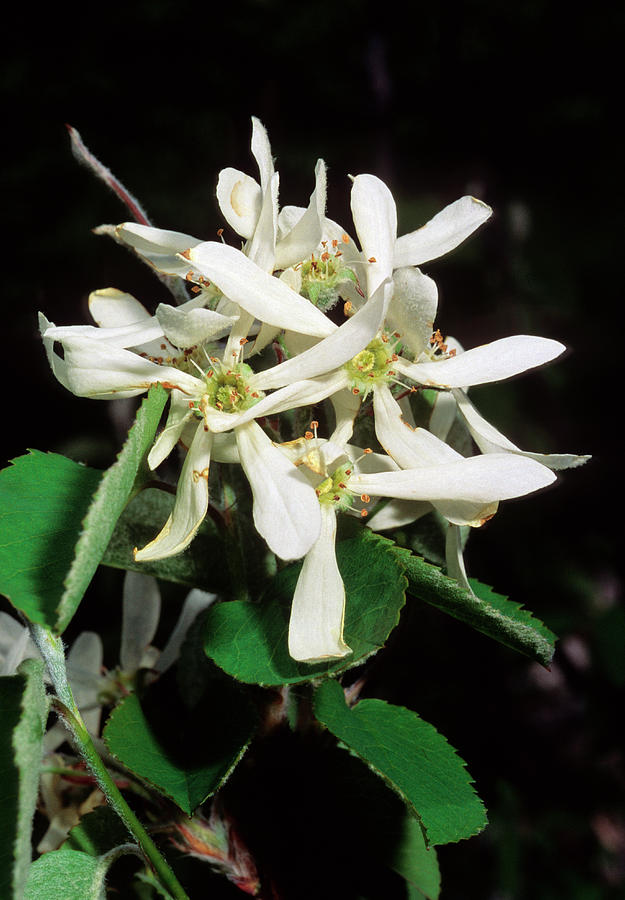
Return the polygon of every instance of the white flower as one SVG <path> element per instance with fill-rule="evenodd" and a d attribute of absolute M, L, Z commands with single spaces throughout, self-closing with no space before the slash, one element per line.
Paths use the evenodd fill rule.
<path fill-rule="evenodd" d="M 177 622 L 162 652 L 151 645 L 159 623 L 161 607 L 160 592 L 155 578 L 130 571 L 124 577 L 121 635 L 119 665 L 109 671 L 103 670 L 103 648 L 100 636 L 94 632 L 84 632 L 79 635 L 68 652 L 67 661 L 68 679 L 85 724 L 92 734 L 99 735 L 102 706 L 113 703 L 133 689 L 137 672 L 143 667 L 162 675 L 178 658 L 182 644 L 189 628 L 197 616 L 213 602 L 216 595 L 196 589 L 190 591 L 185 600 Z"/>
<path fill-rule="evenodd" d="M 424 431 L 431 456 L 427 463 L 422 458 L 420 468 L 401 469 L 389 458 L 350 446 L 343 449 L 332 442 L 314 442 L 310 450 L 303 452 L 299 442 L 282 450 L 296 456 L 298 464 L 307 468 L 316 482 L 316 491 L 322 513 L 322 527 L 320 536 L 306 556 L 295 590 L 289 626 L 289 652 L 296 660 L 312 663 L 328 658 L 341 658 L 351 652 L 343 638 L 345 591 L 335 558 L 336 512 L 348 511 L 357 497 L 356 510 L 360 505 L 363 514 L 372 497 L 388 497 L 406 501 L 425 501 L 441 510 L 452 521 L 462 521 L 485 513 L 501 500 L 521 496 L 547 486 L 556 478 L 551 471 L 533 460 L 506 454 L 492 454 L 465 459 L 448 447 L 441 452 L 438 439 Z M 448 556 L 451 577 L 457 577 L 461 561 L 457 563 L 450 544 Z"/>

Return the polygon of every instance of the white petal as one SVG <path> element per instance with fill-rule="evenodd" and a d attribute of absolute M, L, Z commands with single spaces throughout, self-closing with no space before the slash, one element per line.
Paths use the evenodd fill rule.
<path fill-rule="evenodd" d="M 467 591 L 471 594 L 474 594 L 467 577 L 463 556 L 462 534 L 459 526 L 450 524 L 447 528 L 445 550 L 447 574 L 449 577 L 453 578 Z"/>
<path fill-rule="evenodd" d="M 68 378 L 67 363 L 54 351 L 54 339 L 48 335 L 56 326 L 46 318 L 44 314 L 40 312 L 38 314 L 38 324 L 47 358 L 54 375 L 57 379 L 66 389 L 70 390 Z"/>
<path fill-rule="evenodd" d="M 108 288 L 91 292 L 88 302 L 90 312 L 97 325 L 104 328 L 127 326 L 141 321 L 146 322 L 152 318 L 146 308 L 133 296 L 113 288 Z"/>
<path fill-rule="evenodd" d="M 201 242 L 195 237 L 182 233 L 160 229 L 134 223 L 123 223 L 117 227 L 116 232 L 121 241 L 134 248 L 146 262 L 158 271 L 163 273 L 185 277 L 191 268 L 185 260 L 180 258 L 179 254 L 197 245 Z"/>
<path fill-rule="evenodd" d="M 516 335 L 506 338 L 500 339 L 438 362 L 420 363 L 412 364 L 400 359 L 396 365 L 397 370 L 413 380 L 422 384 L 451 388 L 475 385 L 497 381 L 508 378 L 545 363 L 560 355 L 566 348 L 557 341 L 536 336 Z"/>
<path fill-rule="evenodd" d="M 322 224 L 325 211 L 326 193 L 326 170 L 324 160 L 318 160 L 315 170 L 315 188 L 311 196 L 308 208 L 282 240 L 277 244 L 275 263 L 277 269 L 285 269 L 309 257 L 312 252 L 318 247 L 322 238 Z"/>
<path fill-rule="evenodd" d="M 151 384 L 160 383 L 169 388 L 175 387 L 192 396 L 202 390 L 203 384 L 196 378 L 172 367 L 157 365 L 127 350 L 114 347 L 87 337 L 78 336 L 65 338 L 63 344 L 65 353 L 63 374 L 67 388 L 78 396 L 100 399 L 131 397 L 143 393 Z M 48 329 L 44 336 L 46 340 L 51 334 L 54 341 L 54 329 Z"/>
<path fill-rule="evenodd" d="M 336 326 L 306 299 L 295 293 L 282 282 L 261 269 L 241 252 L 229 246 L 214 242 L 206 242 L 191 251 L 191 259 L 199 271 L 216 284 L 227 297 L 264 322 L 303 333 L 324 337 L 336 330 Z"/>
<path fill-rule="evenodd" d="M 320 536 L 306 556 L 294 593 L 290 618 L 288 643 L 290 655 L 297 661 L 313 663 L 324 659 L 342 657 L 352 652 L 343 639 L 345 592 L 341 575 L 337 565 L 335 553 L 336 515 L 332 507 L 326 504 L 320 504 L 322 525 Z"/>
<path fill-rule="evenodd" d="M 426 349 L 433 331 L 433 325 L 436 315 L 438 299 L 438 291 L 435 282 L 415 268 L 402 268 L 396 270 L 393 275 L 394 290 L 388 309 L 387 321 L 389 326 L 388 330 L 399 333 L 403 344 L 416 356 Z"/>
<path fill-rule="evenodd" d="M 182 308 L 160 303 L 156 310 L 155 315 L 165 335 L 177 348 L 188 348 L 202 344 L 211 339 L 218 339 L 226 335 L 238 317 L 225 316 L 207 309 L 197 308 L 187 311 Z"/>
<path fill-rule="evenodd" d="M 45 337 L 54 341 L 64 342 L 67 338 L 82 337 L 121 349 L 139 347 L 153 341 L 162 341 L 164 335 L 162 327 L 154 317 L 150 317 L 149 319 L 125 326 L 107 327 L 100 327 L 89 325 L 51 326 L 47 329 Z"/>
<path fill-rule="evenodd" d="M 145 651 L 154 638 L 160 617 L 161 605 L 160 592 L 155 578 L 135 572 L 129 571 L 125 575 L 123 589 L 123 603 L 120 660 L 122 671 L 129 673 L 135 672 L 139 667 Z"/>
<path fill-rule="evenodd" d="M 381 531 L 400 528 L 417 520 L 432 511 L 432 505 L 426 501 L 395 500 L 389 501 L 378 511 L 366 519 L 365 525 L 374 531 Z"/>
<path fill-rule="evenodd" d="M 330 439 L 337 444 L 344 445 L 349 441 L 353 433 L 354 422 L 360 408 L 361 400 L 360 395 L 355 395 L 349 387 L 332 394 L 330 398 L 334 409 L 335 417 L 335 426 Z"/>
<path fill-rule="evenodd" d="M 457 406 L 452 392 L 436 392 L 434 403 L 429 423 L 429 428 L 432 433 L 442 441 L 446 440 L 453 423 L 456 418 Z"/>
<path fill-rule="evenodd" d="M 210 430 L 216 433 L 230 430 L 265 415 L 273 415 L 291 409 L 303 406 L 314 405 L 347 385 L 347 375 L 340 370 L 316 379 L 305 380 L 288 385 L 264 398 L 243 413 L 225 413 L 208 406 L 203 413 Z"/>
<path fill-rule="evenodd" d="M 254 500 L 253 513 L 256 528 L 274 553 L 282 559 L 297 559 L 306 554 L 319 535 L 321 526 L 319 504 L 314 490 L 302 474 L 271 441 L 254 421 L 236 429 L 236 439 L 242 466 L 251 485 Z"/>
<path fill-rule="evenodd" d="M 583 464 L 591 458 L 590 456 L 580 456 L 572 454 L 548 454 L 534 453 L 521 450 L 493 426 L 483 418 L 469 399 L 465 392 L 454 389 L 453 394 L 459 410 L 466 422 L 472 436 L 483 453 L 506 451 L 523 455 L 539 462 L 553 470 L 559 470 L 576 467 Z"/>
<path fill-rule="evenodd" d="M 251 149 L 259 168 L 260 182 L 262 192 L 265 192 L 274 173 L 273 160 L 268 136 L 265 128 L 258 118 L 252 116 L 252 128 Z"/>
<path fill-rule="evenodd" d="M 261 211 L 253 237 L 246 247 L 246 255 L 263 271 L 271 275 L 274 268 L 277 229 L 279 176 L 276 172 L 272 177 L 267 188 L 264 193 Z"/>
<path fill-rule="evenodd" d="M 465 196 L 446 207 L 421 228 L 398 239 L 395 246 L 394 265 L 397 268 L 405 266 L 416 265 L 438 258 L 453 249 L 466 239 L 469 235 L 492 215 L 492 208 L 471 196 Z"/>
<path fill-rule="evenodd" d="M 247 239 L 252 237 L 259 217 L 262 204 L 262 194 L 260 186 L 253 178 L 233 168 L 225 168 L 219 174 L 217 188 L 217 199 L 222 215 L 237 234 Z"/>
<path fill-rule="evenodd" d="M 68 676 L 73 694 L 87 728 L 91 734 L 99 734 L 101 711 L 101 703 L 98 696 L 102 680 L 103 648 L 101 638 L 97 633 L 88 631 L 80 633 L 72 645 L 67 656 L 67 666 Z M 57 746 L 63 742 L 56 740 Z"/>
<path fill-rule="evenodd" d="M 384 472 L 374 475 L 355 475 L 350 478 L 349 488 L 376 496 L 384 496 L 435 502 L 439 500 L 465 501 L 482 505 L 525 495 L 546 486 L 555 480 L 555 476 L 550 470 L 533 460 L 511 454 L 489 454 L 416 469 L 404 469 L 393 472 Z"/>
<path fill-rule="evenodd" d="M 201 423 L 197 428 L 182 469 L 178 482 L 175 504 L 172 513 L 157 537 L 140 550 L 135 550 L 135 558 L 138 562 L 164 558 L 175 555 L 185 549 L 192 540 L 205 517 L 208 507 L 208 478 L 212 441 L 212 435 L 204 431 L 204 427 Z"/>
<path fill-rule="evenodd" d="M 258 374 L 255 384 L 263 390 L 280 387 L 296 380 L 312 378 L 340 367 L 363 350 L 375 336 L 384 321 L 392 288 L 391 284 L 385 282 L 370 300 L 353 316 L 326 338 L 308 350 L 270 369 Z"/>
<path fill-rule="evenodd" d="M 194 588 L 187 596 L 177 622 L 167 642 L 154 667 L 158 672 L 163 673 L 176 661 L 189 628 L 197 616 L 216 599 L 217 595 Z"/>
<path fill-rule="evenodd" d="M 369 298 L 386 278 L 391 276 L 394 267 L 393 263 L 397 231 L 397 217 L 395 203 L 390 190 L 381 180 L 372 175 L 366 174 L 355 177 L 351 193 L 351 210 L 366 266 L 368 293 Z"/>
<path fill-rule="evenodd" d="M 155 470 L 169 454 L 180 438 L 184 427 L 193 414 L 184 395 L 175 389 L 171 394 L 168 417 L 165 427 L 156 440 L 149 453 L 147 460 L 150 470 Z"/>
<path fill-rule="evenodd" d="M 387 453 L 403 468 L 414 468 L 448 462 L 454 462 L 462 458 L 457 452 L 423 428 L 414 429 L 403 419 L 400 406 L 386 385 L 382 385 L 374 389 L 373 404 L 376 435 Z"/>

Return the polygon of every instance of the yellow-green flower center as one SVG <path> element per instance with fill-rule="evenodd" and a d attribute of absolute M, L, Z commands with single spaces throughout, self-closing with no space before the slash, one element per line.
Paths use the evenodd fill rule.
<path fill-rule="evenodd" d="M 333 505 L 341 509 L 345 509 L 350 507 L 352 502 L 351 497 L 351 493 L 348 489 L 347 482 L 351 471 L 351 463 L 340 467 L 322 481 L 316 488 L 316 493 L 320 503 Z"/>
<path fill-rule="evenodd" d="M 388 340 L 376 338 L 363 350 L 344 366 L 350 378 L 352 389 L 355 393 L 361 393 L 365 395 L 377 384 L 388 381 L 394 373 L 392 368 L 394 360 L 397 359 Z"/>
<path fill-rule="evenodd" d="M 241 363 L 228 367 L 216 360 L 212 360 L 214 366 L 206 374 L 206 389 L 199 406 L 198 412 L 204 406 L 210 406 L 221 411 L 233 413 L 241 412 L 251 407 L 262 397 L 263 393 L 252 388 L 248 382 L 253 371 L 247 364 Z"/>

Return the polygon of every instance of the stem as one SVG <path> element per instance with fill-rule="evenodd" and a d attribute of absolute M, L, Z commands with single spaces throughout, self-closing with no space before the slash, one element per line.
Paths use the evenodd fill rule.
<path fill-rule="evenodd" d="M 172 870 L 133 811 L 124 798 L 96 749 L 75 702 L 67 677 L 62 641 L 43 625 L 30 624 L 31 634 L 46 663 L 50 677 L 57 693 L 53 700 L 53 706 L 72 735 L 73 743 L 100 786 L 108 801 L 127 827 L 163 884 L 175 900 L 189 900 L 188 896 L 178 881 Z"/>

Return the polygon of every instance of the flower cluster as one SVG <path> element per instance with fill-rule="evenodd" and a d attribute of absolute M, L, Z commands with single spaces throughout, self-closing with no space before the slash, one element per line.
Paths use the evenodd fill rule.
<path fill-rule="evenodd" d="M 326 168 L 320 159 L 315 167 L 315 185 L 306 208 L 278 205 L 279 181 L 265 128 L 254 118 L 251 145 L 259 180 L 230 167 L 220 172 L 216 194 L 222 216 L 238 237 L 233 247 L 223 240 L 206 241 L 139 222 L 106 229 L 154 269 L 183 303 L 160 303 L 152 316 L 133 296 L 110 288 L 92 293 L 89 306 L 96 325 L 57 327 L 41 316 L 42 337 L 54 375 L 75 395 L 99 399 L 136 396 L 158 382 L 171 393 L 168 417 L 147 458 L 154 470 L 180 445 L 184 454 L 172 513 L 152 542 L 134 552 L 137 561 L 156 560 L 179 553 L 191 543 L 209 509 L 211 469 L 219 463 L 241 466 L 252 490 L 254 527 L 273 553 L 282 560 L 304 559 L 290 613 L 289 650 L 294 659 L 310 662 L 351 653 L 343 637 L 345 593 L 334 552 L 338 513 L 361 516 L 372 529 L 396 528 L 435 508 L 448 522 L 447 570 L 469 590 L 461 554 L 460 526 L 478 527 L 495 514 L 499 502 L 541 489 L 556 479 L 552 471 L 581 463 L 586 457 L 529 453 L 518 448 L 482 417 L 467 396 L 471 386 L 502 380 L 551 361 L 566 348 L 555 340 L 519 334 L 466 351 L 436 328 L 437 286 L 419 267 L 453 250 L 491 216 L 491 208 L 468 195 L 447 206 L 417 231 L 398 237 L 396 206 L 390 190 L 379 178 L 365 173 L 352 179 L 351 206 L 355 236 L 326 216 Z M 412 398 L 427 388 L 435 397 L 426 427 L 416 422 Z M 470 456 L 449 438 L 453 422 L 460 423 L 479 451 Z M 314 409 L 316 418 L 303 434 L 292 434 L 293 411 Z M 352 442 L 364 420 L 372 424 L 371 447 L 357 448 Z M 322 419 L 328 438 L 318 437 Z"/>

